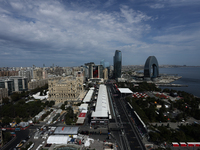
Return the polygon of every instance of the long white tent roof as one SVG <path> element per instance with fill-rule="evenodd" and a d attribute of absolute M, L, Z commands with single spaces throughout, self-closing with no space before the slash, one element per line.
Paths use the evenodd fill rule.
<path fill-rule="evenodd" d="M 92 117 L 108 117 L 108 114 L 110 114 L 110 109 L 108 100 L 107 89 L 105 85 L 101 84 L 99 88 L 99 91 L 97 100 L 95 112 L 92 112 Z"/>
<path fill-rule="evenodd" d="M 49 136 L 47 140 L 47 144 L 67 144 L 68 142 L 69 136 L 61 135 L 53 135 Z"/>
<path fill-rule="evenodd" d="M 121 94 L 122 93 L 130 93 L 128 94 L 133 93 L 129 88 L 118 88 Z"/>
<path fill-rule="evenodd" d="M 57 127 L 54 133 L 55 134 L 62 134 L 65 135 L 63 134 L 68 135 L 74 135 L 78 134 L 78 131 L 79 127 Z"/>
<path fill-rule="evenodd" d="M 86 95 L 83 101 L 84 102 L 90 102 L 94 91 L 94 89 L 90 89 Z"/>

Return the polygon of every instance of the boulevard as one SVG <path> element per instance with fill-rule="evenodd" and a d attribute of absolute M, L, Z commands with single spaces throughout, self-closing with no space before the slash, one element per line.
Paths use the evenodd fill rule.
<path fill-rule="evenodd" d="M 129 116 L 125 105 L 126 105 L 123 99 L 118 96 L 114 96 L 113 99 L 115 114 L 117 114 L 116 119 L 116 123 L 118 127 L 119 125 L 120 131 L 120 141 L 122 150 L 131 149 L 141 150 L 145 150 L 144 144 L 143 144 L 141 139 L 138 133 L 135 128 L 133 123 Z M 118 94 L 115 88 L 116 87 L 111 84 L 107 84 L 110 90 L 112 95 L 114 95 Z"/>

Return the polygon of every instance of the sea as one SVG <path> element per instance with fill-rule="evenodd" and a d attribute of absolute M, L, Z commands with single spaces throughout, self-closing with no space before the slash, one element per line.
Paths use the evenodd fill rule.
<path fill-rule="evenodd" d="M 162 74 L 168 74 L 181 76 L 183 77 L 171 83 L 178 84 L 188 85 L 188 87 L 165 87 L 167 88 L 176 90 L 180 91 L 184 91 L 188 93 L 193 94 L 195 96 L 200 97 L 200 67 L 179 67 L 175 68 L 159 68 L 159 73 Z"/>

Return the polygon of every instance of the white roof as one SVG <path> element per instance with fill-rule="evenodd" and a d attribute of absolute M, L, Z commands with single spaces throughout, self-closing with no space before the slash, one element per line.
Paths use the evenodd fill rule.
<path fill-rule="evenodd" d="M 121 94 L 122 93 L 134 93 L 128 88 L 118 88 Z"/>
<path fill-rule="evenodd" d="M 94 91 L 93 89 L 90 89 L 84 99 L 83 102 L 90 102 Z"/>
<path fill-rule="evenodd" d="M 110 114 L 109 102 L 108 101 L 107 89 L 105 85 L 101 84 L 99 88 L 98 96 L 96 106 L 95 112 L 92 112 L 92 117 L 108 117 L 108 113 Z"/>
<path fill-rule="evenodd" d="M 81 113 L 87 113 L 87 110 L 82 110 Z"/>
<path fill-rule="evenodd" d="M 47 140 L 47 144 L 67 144 L 69 137 L 70 136 L 60 135 L 53 135 L 49 136 Z"/>
<path fill-rule="evenodd" d="M 56 113 L 61 113 L 62 111 L 62 109 L 58 109 Z"/>
<path fill-rule="evenodd" d="M 83 118 L 79 117 L 76 123 L 79 124 L 83 124 L 85 119 L 86 118 Z"/>
<path fill-rule="evenodd" d="M 88 106 L 88 104 L 82 104 L 79 106 L 79 110 L 87 110 Z"/>
<path fill-rule="evenodd" d="M 178 144 L 179 146 L 179 143 L 177 142 L 172 142 L 172 144 Z"/>
<path fill-rule="evenodd" d="M 38 99 L 42 100 L 46 98 L 47 100 L 48 96 L 49 91 L 48 91 L 46 96 L 40 96 L 40 92 L 37 93 L 32 96 L 36 99 Z"/>
<path fill-rule="evenodd" d="M 78 128 L 80 127 L 57 127 L 54 133 L 55 134 L 62 134 L 65 135 L 63 134 L 72 135 L 78 134 Z"/>
<path fill-rule="evenodd" d="M 89 147 L 92 141 L 93 144 L 94 143 L 94 139 L 88 138 L 87 139 L 84 144 L 85 147 Z"/>
<path fill-rule="evenodd" d="M 92 117 L 108 117 L 108 115 L 107 111 L 96 111 L 92 113 Z"/>

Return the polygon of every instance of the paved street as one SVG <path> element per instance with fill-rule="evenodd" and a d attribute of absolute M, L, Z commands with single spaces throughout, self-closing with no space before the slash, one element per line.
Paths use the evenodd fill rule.
<path fill-rule="evenodd" d="M 117 96 L 113 98 L 114 108 L 116 108 L 115 111 L 116 116 L 117 116 L 116 120 L 118 125 L 121 129 L 120 139 L 121 147 L 122 150 L 133 149 L 143 150 L 145 149 L 144 145 L 141 140 L 134 126 L 134 125 L 131 120 L 126 109 L 125 102 Z M 112 95 L 116 94 L 116 91 L 114 87 L 113 89 L 113 84 L 112 86 L 111 84 L 107 86 L 111 89 L 112 93 Z"/>
<path fill-rule="evenodd" d="M 8 145 L 6 149 L 9 150 L 13 150 L 17 145 L 18 144 L 19 144 L 21 140 L 24 140 L 28 135 L 29 137 L 29 133 L 30 133 L 28 129 L 26 130 L 18 131 L 14 132 L 16 133 L 16 138 L 13 142 L 9 144 L 9 147 Z"/>

